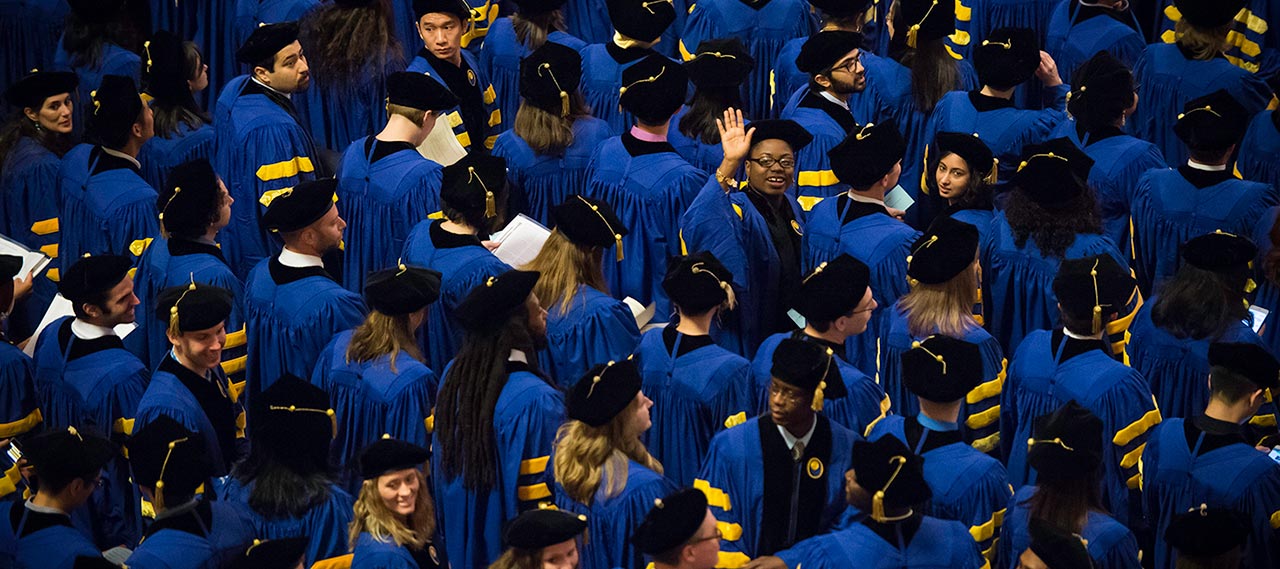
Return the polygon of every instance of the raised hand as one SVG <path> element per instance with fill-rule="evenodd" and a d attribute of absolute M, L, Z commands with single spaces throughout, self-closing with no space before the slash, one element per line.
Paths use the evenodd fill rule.
<path fill-rule="evenodd" d="M 754 128 L 747 130 L 741 110 L 730 108 L 724 111 L 723 119 L 717 119 L 716 123 L 720 134 L 722 147 L 724 151 L 726 163 L 732 160 L 735 164 L 740 164 L 747 156 L 749 152 Z"/>

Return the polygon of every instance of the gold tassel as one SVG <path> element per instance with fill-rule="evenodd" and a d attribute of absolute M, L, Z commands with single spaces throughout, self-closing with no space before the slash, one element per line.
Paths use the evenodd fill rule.
<path fill-rule="evenodd" d="M 826 381 L 820 381 L 818 386 L 815 391 L 811 409 L 816 412 L 820 412 L 823 410 L 825 398 L 824 391 L 826 387 Z"/>
<path fill-rule="evenodd" d="M 485 218 L 492 218 L 496 216 L 496 204 L 493 192 L 486 189 L 485 208 Z"/>
<path fill-rule="evenodd" d="M 568 93 L 562 90 L 560 91 L 561 107 L 561 117 L 564 118 L 568 117 L 570 114 L 570 98 Z"/>
<path fill-rule="evenodd" d="M 149 40 L 144 42 L 144 50 L 146 57 L 146 71 L 148 74 L 151 70 L 153 63 L 152 57 L 149 49 L 151 41 Z"/>
<path fill-rule="evenodd" d="M 895 480 L 908 460 L 903 456 L 892 456 L 889 464 L 896 465 L 896 469 L 882 488 L 877 490 L 873 495 L 873 499 L 871 516 L 873 520 L 880 522 L 889 521 L 888 516 L 886 516 L 884 506 L 885 493 Z"/>
<path fill-rule="evenodd" d="M 991 168 L 987 175 L 984 177 L 984 181 L 987 185 L 992 186 L 996 185 L 998 182 L 998 173 L 999 159 L 993 157 L 993 163 Z"/>
<path fill-rule="evenodd" d="M 624 254 L 622 240 L 622 235 L 615 233 L 616 259 L 617 262 L 621 262 L 624 258 Z"/>
<path fill-rule="evenodd" d="M 1095 260 L 1095 264 L 1091 270 L 1091 277 L 1093 281 L 1093 286 L 1095 294 L 1095 305 L 1093 308 L 1091 334 L 1096 334 L 1102 330 L 1102 307 L 1100 301 L 1100 293 L 1097 278 L 1098 274 L 1097 269 L 1099 262 Z"/>

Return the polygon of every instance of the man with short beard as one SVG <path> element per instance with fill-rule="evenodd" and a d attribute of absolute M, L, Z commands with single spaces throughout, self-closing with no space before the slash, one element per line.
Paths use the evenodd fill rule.
<path fill-rule="evenodd" d="M 863 90 L 866 85 L 865 69 L 861 63 L 863 35 L 849 31 L 831 30 L 819 32 L 805 42 L 796 61 L 797 68 L 809 76 L 809 91 L 793 106 L 782 110 L 781 118 L 793 120 L 814 136 L 813 142 L 797 153 L 796 164 L 798 179 L 796 194 L 803 208 L 807 211 L 824 198 L 838 194 L 840 181 L 835 178 L 827 152 L 841 142 L 855 126 L 869 121 L 872 117 L 855 116 L 848 105 L 852 95 Z"/>

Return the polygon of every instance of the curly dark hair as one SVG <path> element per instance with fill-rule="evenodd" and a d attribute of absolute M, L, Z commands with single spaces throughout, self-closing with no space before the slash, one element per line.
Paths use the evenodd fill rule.
<path fill-rule="evenodd" d="M 1246 270 L 1224 273 L 1208 271 L 1184 262 L 1173 278 L 1162 286 L 1152 308 L 1151 318 L 1153 323 L 1177 338 L 1198 340 L 1219 338 L 1233 323 L 1242 321 L 1248 314 L 1244 291 L 1249 277 Z"/>
<path fill-rule="evenodd" d="M 1102 234 L 1101 220 L 1095 195 L 1088 187 L 1077 197 L 1058 208 L 1047 209 L 1033 201 L 1021 190 L 1015 188 L 1008 196 L 1005 211 L 1006 218 L 1012 230 L 1018 247 L 1023 247 L 1029 238 L 1034 238 L 1035 244 L 1046 257 L 1062 259 L 1066 251 L 1074 242 L 1078 234 Z"/>
<path fill-rule="evenodd" d="M 366 82 L 365 72 L 381 73 L 403 67 L 404 51 L 394 32 L 392 10 L 388 0 L 374 0 L 366 6 L 348 7 L 329 2 L 307 13 L 300 22 L 299 42 L 308 55 L 311 73 L 325 81 L 354 84 Z"/>
<path fill-rule="evenodd" d="M 23 137 L 30 137 L 61 158 L 74 144 L 71 135 L 60 134 L 37 128 L 35 124 L 27 118 L 24 112 L 18 110 L 11 114 L 10 118 L 0 129 L 0 170 L 2 172 L 9 155 Z"/>

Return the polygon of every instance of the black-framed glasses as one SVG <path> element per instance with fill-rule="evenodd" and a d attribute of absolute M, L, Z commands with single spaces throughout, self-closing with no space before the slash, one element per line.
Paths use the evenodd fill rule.
<path fill-rule="evenodd" d="M 776 164 L 787 170 L 795 168 L 795 160 L 791 158 L 784 158 L 780 160 L 777 160 L 771 157 L 765 156 L 766 157 L 744 159 L 745 161 L 755 163 L 765 169 L 770 169 Z"/>
<path fill-rule="evenodd" d="M 689 542 L 690 545 L 693 545 L 712 540 L 723 540 L 723 535 L 718 525 L 715 529 L 714 534 L 700 538 L 696 538 Z"/>
<path fill-rule="evenodd" d="M 859 55 L 850 60 L 844 64 L 831 67 L 831 71 L 842 70 L 846 72 L 851 74 L 855 74 L 854 67 L 860 63 L 860 53 Z"/>

